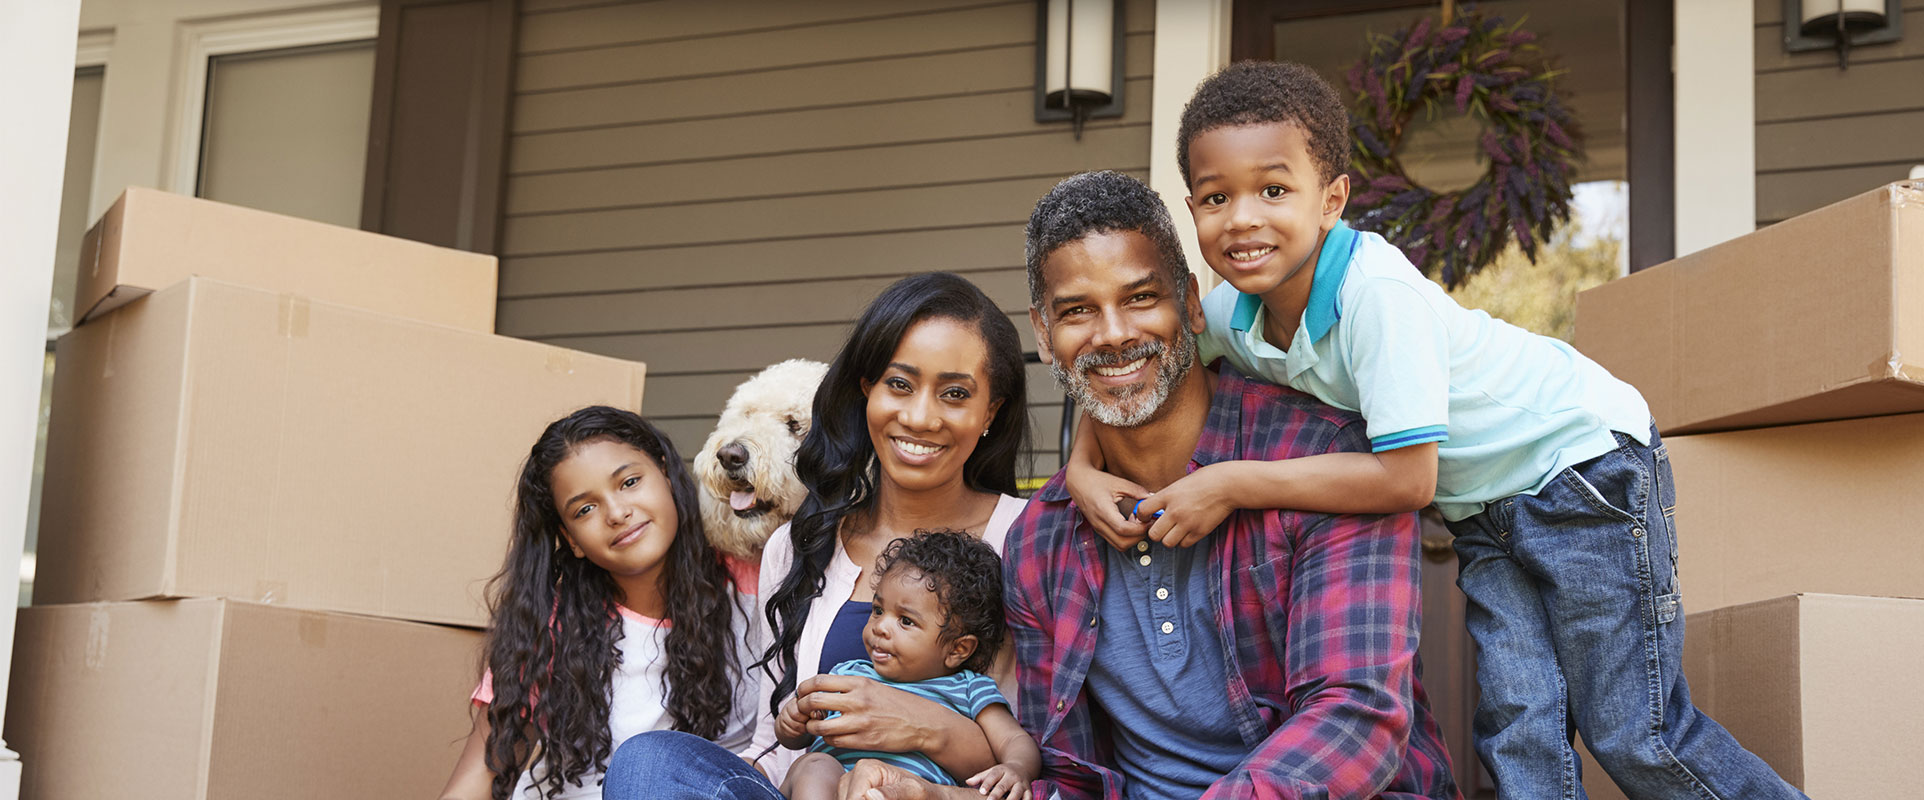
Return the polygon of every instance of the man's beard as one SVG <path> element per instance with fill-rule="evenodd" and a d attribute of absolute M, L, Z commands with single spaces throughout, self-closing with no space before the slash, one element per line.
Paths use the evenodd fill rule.
<path fill-rule="evenodd" d="M 1064 369 L 1059 361 L 1050 365 L 1059 388 L 1065 390 L 1077 404 L 1099 423 L 1114 427 L 1135 427 L 1154 420 L 1174 389 L 1194 366 L 1197 356 L 1195 335 L 1184 327 L 1179 331 L 1173 351 L 1158 341 L 1149 341 L 1118 351 L 1087 353 L 1075 359 L 1072 369 Z M 1111 388 L 1098 388 L 1089 379 L 1090 370 L 1100 367 L 1112 367 L 1130 363 L 1140 358 L 1156 358 L 1156 378 L 1150 383 Z"/>

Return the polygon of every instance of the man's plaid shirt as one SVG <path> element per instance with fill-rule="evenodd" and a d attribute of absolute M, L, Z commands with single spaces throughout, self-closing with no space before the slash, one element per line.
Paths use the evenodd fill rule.
<path fill-rule="evenodd" d="M 1334 515 L 1258 509 L 1233 512 L 1199 547 L 1210 548 L 1210 595 L 1219 605 L 1220 642 L 1232 668 L 1228 687 L 1194 686 L 1195 703 L 1227 702 L 1250 753 L 1235 771 L 1217 782 L 1204 797 L 1297 798 L 1458 798 L 1445 748 L 1416 677 L 1420 613 L 1419 542 L 1416 515 Z M 1009 533 L 1004 553 L 1007 611 L 1016 662 L 1018 718 L 1041 744 L 1044 766 L 1037 797 L 1121 798 L 1123 777 L 1115 769 L 1106 715 L 1092 704 L 1085 685 L 1101 624 L 1096 615 L 1104 582 L 1103 542 L 1070 501 L 1060 473 L 1039 491 Z M 1286 388 L 1247 380 L 1224 363 L 1206 426 L 1189 468 L 1230 460 L 1276 460 L 1337 451 L 1370 452 L 1363 419 Z"/>

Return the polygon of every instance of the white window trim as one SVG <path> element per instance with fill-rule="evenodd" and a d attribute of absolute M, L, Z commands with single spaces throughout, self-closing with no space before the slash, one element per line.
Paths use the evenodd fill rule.
<path fill-rule="evenodd" d="M 179 98 L 173 114 L 173 156 L 168 170 L 167 189 L 183 195 L 194 195 L 199 172 L 209 59 L 216 56 L 375 39 L 378 35 L 379 7 L 371 6 L 305 11 L 248 18 L 182 23 L 176 50 L 184 60 L 174 95 Z"/>
<path fill-rule="evenodd" d="M 1675 255 L 1680 257 L 1754 231 L 1756 214 L 1754 0 L 1685 0 L 1675 4 L 1672 61 L 1674 88 L 1674 173 Z"/>
<path fill-rule="evenodd" d="M 1232 0 L 1161 0 L 1156 5 L 1156 35 L 1154 39 L 1154 75 L 1152 101 L 1150 186 L 1159 193 L 1171 214 L 1191 268 L 1203 293 L 1211 290 L 1218 279 L 1201 259 L 1194 228 L 1184 198 L 1189 194 L 1176 165 L 1175 144 L 1182 109 L 1201 82 L 1229 62 L 1232 19 Z"/>
<path fill-rule="evenodd" d="M 107 64 L 114 40 L 113 32 L 110 30 L 81 33 L 77 38 L 75 63 L 76 69 L 103 67 Z"/>

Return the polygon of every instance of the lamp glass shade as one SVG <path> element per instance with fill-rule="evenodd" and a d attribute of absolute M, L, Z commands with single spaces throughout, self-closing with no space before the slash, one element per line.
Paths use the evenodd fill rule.
<path fill-rule="evenodd" d="M 1883 26 L 1886 21 L 1886 4 L 1884 0 L 1801 0 L 1801 30 L 1807 34 L 1836 33 L 1841 16 L 1845 29 L 1854 31 Z"/>
<path fill-rule="evenodd" d="M 1116 6 L 1113 0 L 1049 0 L 1046 46 L 1046 98 L 1049 108 L 1067 108 L 1074 99 L 1076 105 L 1096 105 L 1107 103 L 1114 95 L 1114 30 Z"/>

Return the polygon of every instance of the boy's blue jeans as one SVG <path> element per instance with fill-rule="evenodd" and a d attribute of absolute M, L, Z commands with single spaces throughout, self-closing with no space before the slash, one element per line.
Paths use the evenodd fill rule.
<path fill-rule="evenodd" d="M 1678 583 L 1674 513 L 1676 501 L 1666 450 L 1653 428 L 1649 448 L 1620 433 L 1616 450 L 1562 471 L 1536 496 L 1518 495 L 1497 501 L 1475 516 L 1450 524 L 1460 567 L 1458 584 L 1467 597 L 1467 626 L 1478 648 L 1479 701 L 1474 720 L 1475 748 L 1496 780 L 1500 798 L 1583 798 L 1571 735 L 1577 731 L 1605 771 L 1632 800 L 1683 798 L 1750 800 L 1805 797 L 1692 704 L 1681 666 L 1684 619 Z"/>
<path fill-rule="evenodd" d="M 608 762 L 602 796 L 607 800 L 638 800 L 658 798 L 681 800 L 783 800 L 781 793 L 766 777 L 736 754 L 708 740 L 682 732 L 659 730 L 639 734 L 620 744 Z"/>

